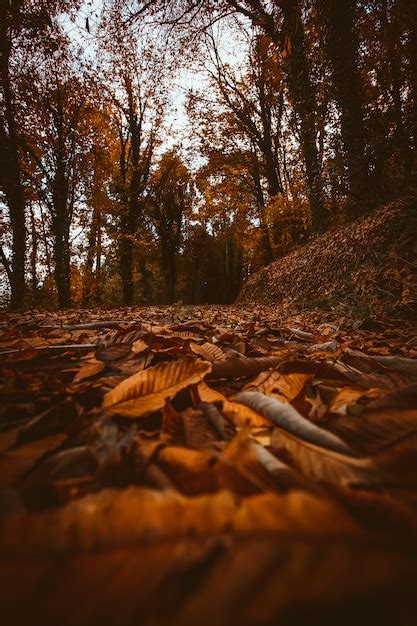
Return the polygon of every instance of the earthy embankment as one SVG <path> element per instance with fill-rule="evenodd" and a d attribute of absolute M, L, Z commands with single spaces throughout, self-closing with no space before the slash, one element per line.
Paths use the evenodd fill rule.
<path fill-rule="evenodd" d="M 239 304 L 260 304 L 277 305 L 281 313 L 290 313 L 306 309 L 319 308 L 363 316 L 374 316 L 413 318 L 417 313 L 417 196 L 413 195 L 385 206 L 366 217 L 317 237 L 308 244 L 279 259 L 252 276 L 244 286 L 237 300 Z"/>

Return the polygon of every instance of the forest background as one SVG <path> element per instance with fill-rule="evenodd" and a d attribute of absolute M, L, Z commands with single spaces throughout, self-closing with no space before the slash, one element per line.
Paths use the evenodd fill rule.
<path fill-rule="evenodd" d="M 4 270 L 3 301 L 13 308 L 148 304 L 181 301 L 188 303 L 233 303 L 247 276 L 322 232 L 360 216 L 410 191 L 417 176 L 417 13 L 414 0 L 274 0 L 186 0 L 143 2 L 115 0 L 80 2 L 73 0 L 8 0 L 0 4 L 0 70 L 2 93 L 0 108 L 0 201 L 5 214 L 1 258 Z"/>

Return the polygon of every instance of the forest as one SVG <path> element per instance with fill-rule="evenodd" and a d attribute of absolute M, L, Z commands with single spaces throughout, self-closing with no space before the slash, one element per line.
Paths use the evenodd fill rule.
<path fill-rule="evenodd" d="M 233 303 L 248 276 L 320 233 L 365 214 L 376 207 L 407 194 L 416 178 L 417 25 L 414 0 L 270 2 L 138 2 L 12 1 L 2 2 L 0 19 L 2 100 L 1 119 L 1 201 L 5 210 L 1 253 L 3 302 L 17 308 L 174 303 Z"/>
<path fill-rule="evenodd" d="M 412 626 L 417 618 L 417 0 L 0 0 L 0 207 L 2 211 L 0 283 L 0 621 L 7 626 Z"/>

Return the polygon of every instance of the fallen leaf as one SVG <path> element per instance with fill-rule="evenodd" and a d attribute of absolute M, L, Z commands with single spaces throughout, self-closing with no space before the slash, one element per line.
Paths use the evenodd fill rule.
<path fill-rule="evenodd" d="M 10 486 L 27 471 L 48 452 L 54 450 L 64 442 L 68 435 L 62 434 L 52 435 L 39 440 L 11 448 L 1 454 L 0 459 L 0 486 Z"/>
<path fill-rule="evenodd" d="M 238 377 L 246 377 L 255 375 L 262 371 L 276 366 L 282 361 L 282 357 L 264 357 L 254 358 L 234 356 L 225 360 L 220 361 L 213 364 L 211 372 L 207 379 L 233 378 Z"/>
<path fill-rule="evenodd" d="M 105 367 L 105 363 L 98 361 L 93 362 L 85 364 L 77 373 L 74 378 L 74 383 L 80 382 L 85 379 L 90 378 L 102 372 Z"/>
<path fill-rule="evenodd" d="M 281 429 L 275 429 L 272 437 L 271 446 L 279 455 L 284 454 L 286 459 L 307 477 L 315 481 L 333 484 L 371 486 L 381 484 L 382 480 L 371 460 L 367 458 L 357 458 L 339 453 L 313 444 L 307 441 L 300 439 Z"/>
<path fill-rule="evenodd" d="M 299 373 L 287 374 L 283 374 L 277 371 L 268 371 L 260 373 L 256 379 L 247 384 L 244 388 L 245 391 L 257 391 L 272 396 L 285 402 L 290 402 L 296 398 L 303 389 L 307 382 L 312 379 L 312 374 L 303 374 Z"/>
<path fill-rule="evenodd" d="M 163 408 L 167 399 L 171 399 L 184 388 L 201 381 L 211 369 L 211 364 L 204 361 L 196 361 L 182 360 L 157 365 L 140 372 L 126 379 L 105 395 L 103 402 L 103 407 L 108 414 L 116 414 L 134 418 L 141 417 Z"/>
<path fill-rule="evenodd" d="M 352 450 L 346 443 L 336 436 L 312 423 L 304 417 L 291 405 L 269 397 L 259 392 L 253 392 L 245 391 L 236 395 L 235 400 L 253 409 L 264 417 L 270 420 L 276 425 L 294 435 L 312 443 L 322 446 L 330 450 L 351 454 Z"/>
<path fill-rule="evenodd" d="M 210 343 L 206 342 L 201 345 L 192 342 L 190 345 L 190 349 L 196 354 L 202 357 L 204 360 L 212 362 L 222 361 L 226 359 L 226 355 L 220 347 Z"/>

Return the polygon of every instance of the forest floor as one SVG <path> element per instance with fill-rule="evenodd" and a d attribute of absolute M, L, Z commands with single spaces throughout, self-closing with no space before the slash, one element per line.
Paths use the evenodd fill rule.
<path fill-rule="evenodd" d="M 392 318 L 417 318 L 417 193 L 391 203 L 361 219 L 343 226 L 335 227 L 323 235 L 316 237 L 307 245 L 298 248 L 253 275 L 246 283 L 238 299 L 241 304 L 256 303 L 276 306 L 282 315 L 296 311 L 315 308 L 334 312 L 341 316 Z"/>
<path fill-rule="evenodd" d="M 283 318 L 273 307 L 172 306 L 99 311 L 35 312 L 5 316 L 1 322 L 0 555 L 2 622 L 6 624 L 193 626 L 248 626 L 278 624 L 412 624 L 417 617 L 417 327 L 408 321 L 381 324 L 377 319 L 344 317 L 334 312 L 310 311 Z"/>

